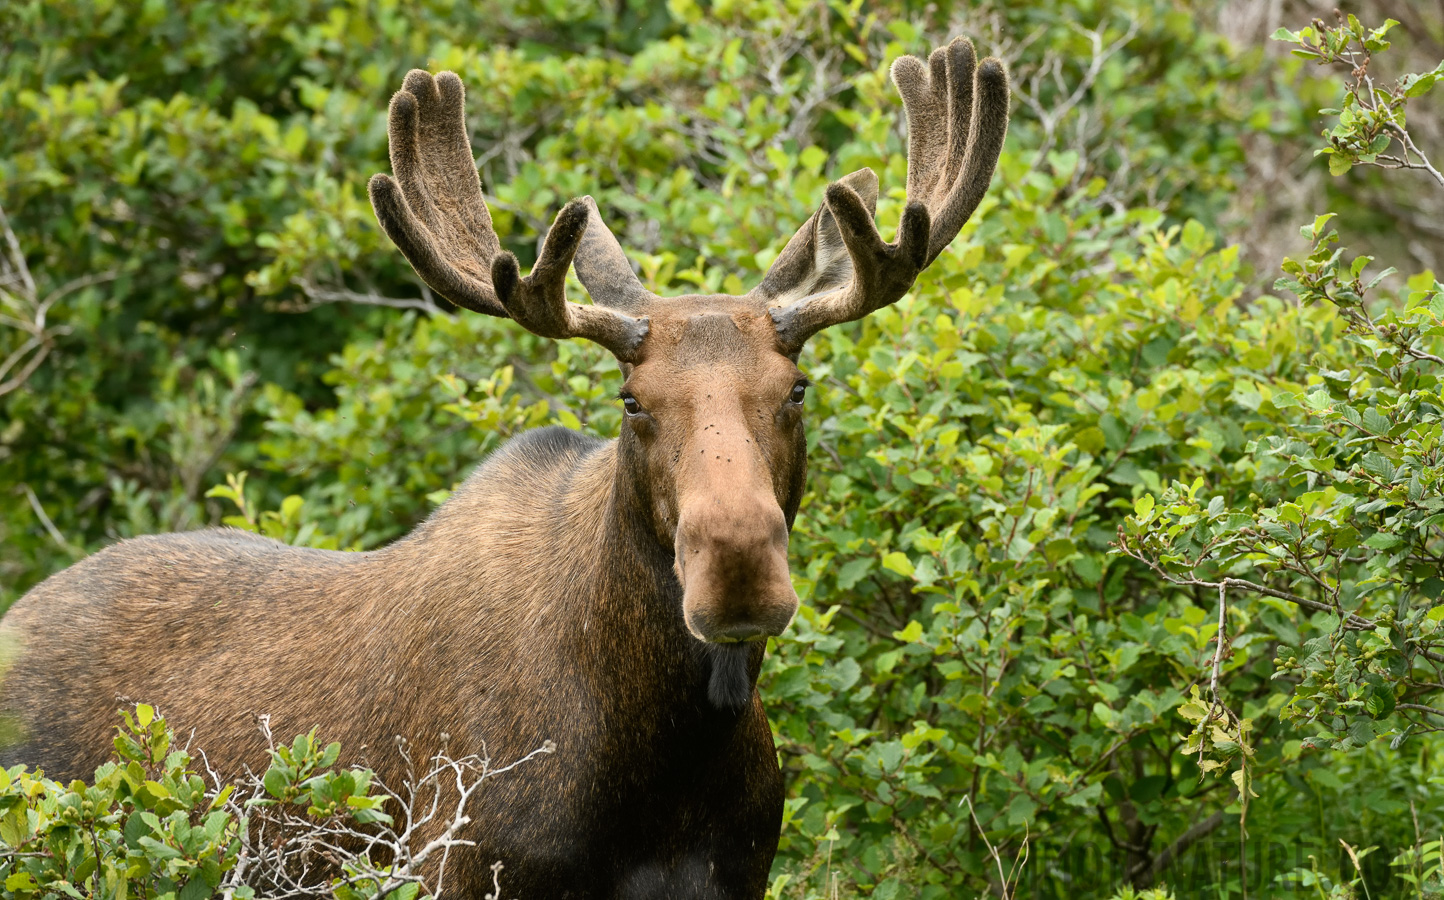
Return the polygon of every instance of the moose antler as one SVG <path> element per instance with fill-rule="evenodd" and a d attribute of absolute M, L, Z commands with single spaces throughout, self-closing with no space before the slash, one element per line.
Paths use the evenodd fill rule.
<path fill-rule="evenodd" d="M 1002 61 L 990 57 L 977 64 L 972 43 L 957 37 L 947 46 L 934 51 L 927 62 L 908 55 L 894 62 L 891 74 L 905 104 L 909 129 L 907 202 L 894 244 L 883 242 L 872 219 L 878 181 L 870 169 L 857 172 L 827 187 L 824 206 L 795 234 L 753 295 L 768 303 L 783 349 L 795 354 L 814 333 L 833 324 L 856 320 L 903 297 L 918 276 L 949 244 L 980 203 L 993 174 L 1007 130 L 1009 98 L 1008 78 Z"/>
<path fill-rule="evenodd" d="M 536 334 L 549 338 L 585 337 L 605 347 L 623 362 L 631 361 L 647 332 L 648 319 L 627 314 L 643 314 L 651 295 L 641 287 L 611 233 L 604 226 L 590 197 L 570 201 L 556 216 L 531 273 L 522 278 L 515 255 L 502 250 L 482 194 L 465 124 L 463 84 L 455 74 L 446 71 L 435 78 L 423 70 L 412 70 L 391 102 L 389 117 L 390 155 L 395 178 L 377 173 L 368 184 L 371 201 L 380 224 L 426 284 L 454 304 L 480 313 L 512 319 Z M 579 275 L 596 303 L 587 307 L 566 301 L 564 280 L 575 255 Z"/>

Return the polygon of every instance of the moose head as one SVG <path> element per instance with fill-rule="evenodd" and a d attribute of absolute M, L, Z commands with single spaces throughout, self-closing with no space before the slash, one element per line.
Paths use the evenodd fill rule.
<path fill-rule="evenodd" d="M 884 242 L 873 221 L 879 180 L 865 168 L 827 187 L 824 204 L 794 234 L 758 287 L 744 295 L 655 296 L 642 285 L 590 196 L 571 201 L 556 216 L 531 273 L 522 278 L 516 257 L 502 250 L 483 197 L 465 126 L 463 86 L 455 74 L 412 71 L 390 104 L 390 150 L 394 177 L 378 173 L 368 187 L 379 222 L 428 286 L 459 307 L 515 321 L 544 338 L 586 337 L 611 351 L 626 378 L 620 396 L 626 414 L 618 451 L 658 542 L 673 551 L 687 629 L 699 640 L 718 643 L 764 640 L 785 630 L 799 606 L 787 565 L 788 534 L 803 492 L 806 454 L 801 410 L 808 382 L 796 363 L 808 337 L 831 325 L 852 321 L 899 300 L 960 230 L 983 198 L 1004 141 L 1008 118 L 1008 83 L 1003 63 L 990 57 L 978 64 L 972 44 L 960 37 L 928 58 L 900 57 L 891 73 L 904 101 L 909 125 L 907 201 L 894 242 Z M 573 264 L 593 304 L 570 303 L 565 294 L 565 275 Z"/>

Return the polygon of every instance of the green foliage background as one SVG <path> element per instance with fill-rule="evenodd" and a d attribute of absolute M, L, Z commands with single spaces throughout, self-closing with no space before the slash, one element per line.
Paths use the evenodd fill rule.
<path fill-rule="evenodd" d="M 771 651 L 762 680 L 790 790 L 773 894 L 779 897 L 1111 896 L 1120 886 L 1167 882 L 1182 896 L 1269 896 L 1291 889 L 1345 897 L 1362 876 L 1374 896 L 1414 896 L 1423 871 L 1416 848 L 1444 826 L 1438 717 L 1401 718 L 1395 700 L 1429 701 L 1427 659 L 1400 651 L 1387 705 L 1337 711 L 1338 723 L 1298 712 L 1300 676 L 1274 659 L 1341 628 L 1330 613 L 1259 595 L 1233 597 L 1218 689 L 1234 718 L 1202 747 L 1217 629 L 1215 592 L 1172 582 L 1110 543 L 1147 529 L 1155 496 L 1173 516 L 1251 514 L 1314 488 L 1266 438 L 1300 427 L 1298 396 L 1358 365 L 1340 309 L 1261 291 L 1275 272 L 1253 270 L 1226 236 L 1250 141 L 1307 142 L 1338 87 L 1261 46 L 1236 46 L 1211 28 L 1213 5 L 1175 0 L 867 4 L 802 0 L 620 1 L 277 0 L 116 3 L 100 0 L 15 0 L 0 7 L 0 199 L 41 299 L 54 293 L 39 367 L 0 404 L 0 608 L 80 556 L 129 535 L 230 522 L 308 546 L 368 549 L 407 532 L 488 452 L 516 432 L 550 422 L 615 435 L 616 367 L 598 347 L 544 342 L 505 322 L 440 309 L 374 224 L 363 184 L 386 165 L 384 105 L 408 68 L 455 69 L 467 84 L 472 137 L 499 232 L 525 264 L 558 206 L 591 193 L 651 288 L 663 294 L 751 287 L 833 179 L 868 164 L 883 177 L 883 234 L 901 213 L 904 138 L 886 64 L 963 32 L 1010 61 L 1020 91 L 998 178 L 977 216 L 902 304 L 815 338 L 802 363 L 819 387 L 809 399 L 811 485 L 791 545 L 803 613 Z M 1378 304 L 1401 306 L 1433 277 L 1379 287 Z M 1369 223 L 1365 202 L 1336 191 L 1334 207 Z M 0 358 L 20 348 L 24 335 L 0 328 Z M 1257 560 L 1245 554 L 1220 562 L 1241 577 Z M 1352 863 L 1340 844 L 1374 850 Z"/>

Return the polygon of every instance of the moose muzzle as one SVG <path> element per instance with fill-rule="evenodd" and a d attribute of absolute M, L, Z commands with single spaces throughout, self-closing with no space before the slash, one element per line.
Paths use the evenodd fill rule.
<path fill-rule="evenodd" d="M 684 507 L 679 518 L 675 544 L 677 573 L 683 587 L 684 618 L 689 631 L 700 640 L 723 643 L 760 640 L 781 634 L 795 616 L 799 602 L 791 583 L 787 560 L 788 534 L 782 511 L 772 495 L 750 498 L 714 497 L 693 508 Z"/>

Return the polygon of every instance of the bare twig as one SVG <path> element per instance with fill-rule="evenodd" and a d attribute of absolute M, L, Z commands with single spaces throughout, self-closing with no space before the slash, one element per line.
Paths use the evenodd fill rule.
<path fill-rule="evenodd" d="M 1406 703 L 1399 703 L 1395 705 L 1397 709 L 1407 709 L 1420 711 L 1432 715 L 1444 717 L 1444 710 L 1420 704 Z"/>
<path fill-rule="evenodd" d="M 1218 619 L 1217 632 L 1215 637 L 1216 647 L 1212 664 L 1210 687 L 1215 712 L 1221 704 L 1218 689 L 1218 684 L 1225 639 L 1226 619 L 1226 607 L 1227 585 L 1224 581 L 1218 584 Z"/>
<path fill-rule="evenodd" d="M 1014 895 L 1010 888 L 1011 880 L 1011 874 L 1015 874 L 1022 863 L 1016 860 L 1011 873 L 1005 873 L 999 852 L 994 845 L 990 842 L 982 825 L 978 818 L 970 796 L 965 795 L 959 805 L 966 805 L 976 829 L 984 843 L 989 855 L 995 861 L 1000 881 L 1000 889 L 1002 893 L 1002 900 L 1014 900 Z M 1027 837 L 1020 852 L 1022 856 L 1022 862 L 1026 862 L 1027 854 Z"/>
<path fill-rule="evenodd" d="M 444 898 L 446 862 L 455 848 L 475 845 L 463 832 L 472 820 L 466 809 L 487 782 L 556 749 L 551 741 L 504 766 L 494 766 L 483 744 L 482 753 L 453 759 L 446 751 L 447 736 L 442 735 L 442 749 L 428 759 L 419 774 L 405 739 L 395 741 L 407 773 L 404 783 L 393 788 L 376 779 L 372 782 L 395 814 L 388 820 L 362 827 L 341 815 L 319 820 L 285 804 L 261 805 L 266 793 L 260 778 L 248 771 L 237 792 L 224 805 L 240 821 L 238 861 L 218 887 L 223 900 L 232 900 L 241 885 L 264 886 L 265 897 L 285 900 L 333 893 L 337 887 L 367 885 L 379 899 L 412 884 L 433 898 Z M 273 752 L 275 747 L 267 716 L 257 716 L 257 723 Z M 503 868 L 499 860 L 492 868 L 493 900 L 500 900 L 499 874 Z M 206 761 L 206 769 L 218 793 L 226 783 Z"/>
<path fill-rule="evenodd" d="M 33 490 L 28 484 L 22 482 L 20 486 L 25 494 L 32 509 L 51 538 L 66 552 L 77 557 L 83 555 L 83 550 L 70 543 L 55 525 L 44 509 L 39 499 Z"/>
<path fill-rule="evenodd" d="M 116 271 L 89 274 L 72 280 L 42 296 L 26 261 L 21 245 L 2 207 L 0 207 L 0 233 L 5 244 L 0 255 L 0 311 L 0 328 L 19 332 L 21 339 L 0 361 L 0 397 L 23 386 L 54 349 L 55 339 L 69 333 L 69 326 L 49 324 L 48 318 L 51 310 L 57 302 L 74 292 L 115 279 L 120 274 Z"/>
<path fill-rule="evenodd" d="M 1055 144 L 1060 123 L 1087 97 L 1106 63 L 1135 37 L 1140 28 L 1139 20 L 1130 17 L 1125 34 L 1105 46 L 1102 26 L 1093 31 L 1074 24 L 1070 26 L 1089 42 L 1091 50 L 1087 66 L 1070 92 L 1063 76 L 1064 56 L 1049 52 L 1039 66 L 1015 84 L 1014 93 L 1036 116 L 1042 131 L 1042 138 L 1030 164 L 1030 170 L 1035 169 L 1044 162 Z M 1043 90 L 1049 80 L 1064 93 L 1063 98 L 1050 106 L 1042 101 Z"/>
<path fill-rule="evenodd" d="M 407 298 L 390 298 L 371 292 L 358 292 L 347 289 L 323 288 L 308 279 L 298 277 L 294 281 L 310 302 L 306 309 L 332 303 L 348 303 L 379 306 L 402 309 L 418 309 L 431 315 L 442 311 L 434 302 L 428 290 L 421 299 Z"/>

